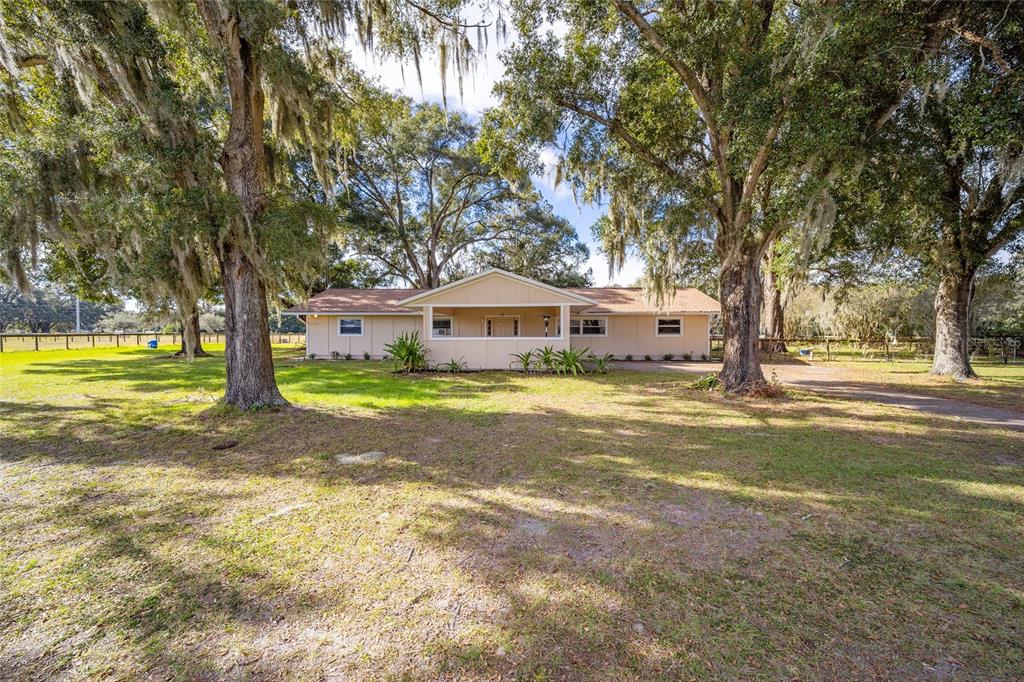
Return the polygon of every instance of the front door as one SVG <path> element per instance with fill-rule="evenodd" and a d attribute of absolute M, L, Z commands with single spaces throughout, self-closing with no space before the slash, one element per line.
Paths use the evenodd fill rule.
<path fill-rule="evenodd" d="M 518 318 L 500 317 L 488 317 L 485 322 L 486 328 L 486 336 L 491 337 L 512 337 L 519 336 L 519 322 Z"/>

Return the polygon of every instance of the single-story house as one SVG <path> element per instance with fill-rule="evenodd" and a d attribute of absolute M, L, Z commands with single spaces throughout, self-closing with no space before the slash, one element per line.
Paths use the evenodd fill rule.
<path fill-rule="evenodd" d="M 677 288 L 672 299 L 659 308 L 647 301 L 639 288 L 609 287 L 555 287 L 495 268 L 433 289 L 329 289 L 286 311 L 303 319 L 306 325 L 306 352 L 309 357 L 383 357 L 386 346 L 404 332 L 419 332 L 433 364 L 462 359 L 470 369 L 508 369 L 515 353 L 550 346 L 557 350 L 565 348 L 588 348 L 597 355 L 609 353 L 619 358 L 629 355 L 641 360 L 646 354 L 659 359 L 669 354 L 697 359 L 710 356 L 710 317 L 720 312 L 719 302 L 694 288 Z"/>

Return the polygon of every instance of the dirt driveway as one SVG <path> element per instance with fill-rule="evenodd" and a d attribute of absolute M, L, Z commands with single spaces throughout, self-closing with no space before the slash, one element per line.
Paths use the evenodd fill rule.
<path fill-rule="evenodd" d="M 773 374 L 784 384 L 810 391 L 840 398 L 875 402 L 942 416 L 948 416 L 971 422 L 1020 431 L 1024 431 L 1024 414 L 1004 409 L 971 403 L 953 398 L 944 398 L 887 386 L 876 381 L 851 379 L 849 371 L 839 368 L 801 363 L 788 363 L 782 364 L 762 363 L 763 371 L 768 378 Z M 691 362 L 657 362 L 615 362 L 616 367 L 640 371 L 673 371 L 700 374 L 715 372 L 721 369 L 721 363 Z"/>

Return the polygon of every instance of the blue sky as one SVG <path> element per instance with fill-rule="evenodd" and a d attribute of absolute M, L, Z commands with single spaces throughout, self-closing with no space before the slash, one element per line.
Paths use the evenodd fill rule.
<path fill-rule="evenodd" d="M 642 273 L 642 265 L 636 257 L 628 257 L 625 266 L 614 278 L 609 277 L 606 257 L 600 251 L 591 234 L 591 226 L 604 212 L 603 207 L 593 204 L 576 204 L 568 187 L 554 187 L 554 163 L 557 158 L 557 150 L 551 150 L 546 159 L 549 164 L 549 172 L 534 179 L 535 186 L 551 204 L 555 213 L 567 219 L 575 228 L 580 237 L 590 248 L 591 256 L 587 266 L 593 270 L 595 286 L 632 285 Z M 441 82 L 437 60 L 427 56 L 422 63 L 422 89 L 416 79 L 414 69 L 409 65 L 403 70 L 397 61 L 376 58 L 354 47 L 352 53 L 354 60 L 367 74 L 377 78 L 381 85 L 406 95 L 416 101 L 442 102 Z M 455 74 L 448 74 L 448 109 L 462 112 L 476 119 L 488 108 L 498 103 L 491 91 L 494 84 L 502 76 L 503 67 L 498 56 L 499 48 L 492 39 L 484 60 L 480 61 L 475 71 L 465 76 L 463 98 L 458 96 Z"/>

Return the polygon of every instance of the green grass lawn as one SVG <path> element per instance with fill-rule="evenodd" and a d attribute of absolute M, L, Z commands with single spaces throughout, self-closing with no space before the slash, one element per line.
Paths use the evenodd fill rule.
<path fill-rule="evenodd" d="M 691 389 L 680 374 L 618 372 L 599 377 L 557 378 L 501 373 L 396 377 L 378 362 L 297 362 L 294 350 L 278 349 L 277 379 L 293 408 L 245 414 L 221 407 L 223 359 L 172 360 L 162 351 L 100 349 L 0 354 L 0 679 L 100 678 L 259 679 L 655 679 L 1018 678 L 1024 663 L 1024 435 L 889 407 L 796 394 L 779 403 L 729 399 Z M 378 462 L 342 466 L 334 455 L 385 451 Z"/>

